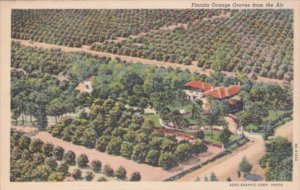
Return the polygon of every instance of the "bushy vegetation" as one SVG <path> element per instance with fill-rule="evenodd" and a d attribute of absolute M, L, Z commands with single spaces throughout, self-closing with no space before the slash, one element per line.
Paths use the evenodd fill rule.
<path fill-rule="evenodd" d="M 284 113 L 285 117 L 292 117 L 293 103 L 293 93 L 291 89 L 272 84 L 256 84 L 251 82 L 247 80 L 241 80 L 241 90 L 240 94 L 239 94 L 244 105 L 242 110 L 236 114 L 241 125 L 246 127 L 246 130 L 248 130 L 247 126 L 256 126 L 255 131 L 261 133 L 268 135 L 273 134 L 274 130 L 277 126 L 272 124 L 271 120 L 269 118 L 269 112 L 275 112 L 274 116 L 283 121 L 284 117 L 279 117 L 277 113 L 279 111 Z"/>
<path fill-rule="evenodd" d="M 266 143 L 266 153 L 260 161 L 260 164 L 262 168 L 266 168 L 266 172 L 265 176 L 267 181 L 292 181 L 293 177 L 293 150 L 292 143 L 290 142 L 285 138 L 280 137 L 276 137 L 276 138 Z"/>
<path fill-rule="evenodd" d="M 199 150 L 196 146 L 188 142 L 178 142 L 175 138 L 166 136 L 154 129 L 154 123 L 150 121 L 144 121 L 143 117 L 139 114 L 126 109 L 121 99 L 117 101 L 110 99 L 103 100 L 101 99 L 96 99 L 91 105 L 89 113 L 82 114 L 78 117 L 71 119 L 71 118 L 62 120 L 56 125 L 50 128 L 49 132 L 54 136 L 73 143 L 83 145 L 91 148 L 95 148 L 102 152 L 106 152 L 113 155 L 120 155 L 124 157 L 140 163 L 146 163 L 150 165 L 159 166 L 168 169 L 189 158 L 194 154 L 197 154 L 206 151 L 206 146 L 197 145 L 203 149 Z M 78 162 L 81 160 L 79 156 Z"/>
<path fill-rule="evenodd" d="M 239 167 L 240 171 L 244 172 L 245 174 L 249 174 L 252 169 L 252 165 L 250 164 L 246 158 L 247 157 L 243 157 L 242 161 L 240 162 Z"/>

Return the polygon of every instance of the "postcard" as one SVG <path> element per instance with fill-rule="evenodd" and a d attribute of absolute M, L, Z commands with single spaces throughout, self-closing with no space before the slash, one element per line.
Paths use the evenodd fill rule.
<path fill-rule="evenodd" d="M 1 143 L 1 189 L 176 189 L 300 189 L 299 144 L 299 60 L 299 1 L 142 1 L 50 1 L 1 1 L 1 73 L 0 77 Z"/>

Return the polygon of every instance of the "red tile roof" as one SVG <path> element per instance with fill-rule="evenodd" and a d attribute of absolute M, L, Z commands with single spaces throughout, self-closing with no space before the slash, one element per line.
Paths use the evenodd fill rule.
<path fill-rule="evenodd" d="M 240 89 L 241 88 L 237 85 L 233 85 L 233 86 L 228 87 L 228 92 L 230 96 L 234 95 L 239 93 Z"/>
<path fill-rule="evenodd" d="M 223 87 L 219 87 L 209 91 L 204 92 L 203 95 L 206 96 L 211 96 L 217 99 L 222 99 L 230 97 L 235 95 L 238 94 L 240 89 L 238 85 L 234 85 L 232 86 L 231 86 L 227 88 Z"/>
<path fill-rule="evenodd" d="M 215 87 L 213 85 L 200 81 L 193 81 L 189 82 L 184 85 L 185 87 L 189 87 L 195 89 L 203 90 L 204 91 L 211 90 Z"/>

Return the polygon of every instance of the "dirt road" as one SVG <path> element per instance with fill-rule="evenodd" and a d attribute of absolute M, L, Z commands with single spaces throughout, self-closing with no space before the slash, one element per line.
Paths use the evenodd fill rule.
<path fill-rule="evenodd" d="M 278 128 L 277 129 L 275 132 L 275 136 L 281 136 L 286 138 L 290 141 L 292 142 L 293 140 L 293 122 L 291 122 L 293 121 L 289 122 Z"/>
<path fill-rule="evenodd" d="M 29 42 L 29 40 L 12 39 L 14 40 L 12 41 L 19 42 L 25 46 L 26 46 L 51 49 L 52 48 L 59 48 L 63 51 L 68 52 L 84 52 L 89 53 L 93 55 L 97 55 L 103 57 L 118 58 L 129 63 L 140 63 L 152 66 L 158 67 L 171 68 L 175 69 L 177 68 L 183 70 L 188 70 L 191 72 L 193 72 L 208 75 L 208 76 L 212 73 L 213 69 L 207 69 L 203 70 L 203 69 L 198 67 L 194 64 L 190 65 L 186 65 L 167 62 L 165 62 L 154 60 L 145 59 L 141 58 L 122 55 L 113 54 L 111 53 L 101 52 L 90 50 L 90 46 L 83 46 L 80 48 L 73 47 L 69 47 L 52 44 L 43 43 L 37 42 Z M 284 84 L 283 80 L 271 79 L 270 78 L 258 77 L 257 81 L 259 82 L 266 83 L 276 83 L 280 85 L 284 85 Z M 224 71 L 221 73 L 223 73 L 227 76 L 231 76 L 231 77 L 235 76 L 235 72 L 228 72 Z"/>
<path fill-rule="evenodd" d="M 49 142 L 54 144 L 56 146 L 61 146 L 66 150 L 70 150 L 74 151 L 76 155 L 83 153 L 87 155 L 90 161 L 96 159 L 100 160 L 104 164 L 109 164 L 115 170 L 121 165 L 125 167 L 129 176 L 135 171 L 139 171 L 142 177 L 142 181 L 161 181 L 174 175 L 180 172 L 196 165 L 211 158 L 220 152 L 221 152 L 221 149 L 210 146 L 207 153 L 205 153 L 182 164 L 175 168 L 170 171 L 166 171 L 161 168 L 148 165 L 144 164 L 140 164 L 131 160 L 128 160 L 120 156 L 113 156 L 106 153 L 100 152 L 94 149 L 89 149 L 83 146 L 76 145 L 70 142 L 64 141 L 60 139 L 54 137 L 47 132 L 42 131 L 38 132 L 35 128 L 15 126 L 13 128 L 20 131 L 27 133 L 30 137 L 34 138 L 38 138 L 45 142 Z"/>
<path fill-rule="evenodd" d="M 214 172 L 220 181 L 225 181 L 229 177 L 234 181 L 245 180 L 241 177 L 240 179 L 237 175 L 237 172 L 239 167 L 239 163 L 245 155 L 247 159 L 253 166 L 251 173 L 259 175 L 263 177 L 265 172 L 259 165 L 259 161 L 265 153 L 265 147 L 263 139 L 259 135 L 251 134 L 244 134 L 252 139 L 252 141 L 241 147 L 233 153 L 222 158 L 217 160 L 216 161 L 201 168 L 179 179 L 178 181 L 194 181 L 198 175 L 201 181 L 203 181 L 206 175 L 209 179 L 210 172 Z M 288 138 L 290 140 L 292 140 L 292 130 L 293 122 L 291 121 L 278 128 L 275 133 L 275 136 L 280 136 Z"/>

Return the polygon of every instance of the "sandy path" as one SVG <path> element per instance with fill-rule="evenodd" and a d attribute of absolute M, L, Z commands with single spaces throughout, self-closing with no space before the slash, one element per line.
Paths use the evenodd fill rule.
<path fill-rule="evenodd" d="M 224 117 L 225 120 L 228 124 L 228 128 L 233 134 L 237 134 L 237 124 L 236 123 L 232 118 L 228 117 Z"/>
<path fill-rule="evenodd" d="M 286 138 L 290 141 L 292 142 L 293 140 L 293 121 L 291 121 L 276 129 L 275 134 L 275 136 L 281 136 Z"/>
<path fill-rule="evenodd" d="M 174 30 L 178 28 L 182 28 L 187 29 L 188 25 L 189 24 L 179 23 L 176 23 L 172 24 L 168 26 L 164 26 L 156 30 L 151 30 L 148 32 L 142 32 L 136 35 L 130 35 L 130 36 L 125 38 L 123 37 L 116 37 L 116 39 L 112 40 L 105 40 L 108 41 L 119 42 L 119 43 L 129 39 L 130 38 L 134 39 L 145 36 L 151 33 L 157 33 L 161 32 Z"/>
<path fill-rule="evenodd" d="M 224 181 L 229 177 L 234 181 L 238 181 L 243 180 L 242 178 L 238 178 L 237 173 L 237 171 L 239 167 L 239 162 L 243 159 L 244 155 L 253 165 L 257 165 L 261 155 L 265 152 L 264 147 L 263 141 L 256 141 L 254 142 L 250 142 L 245 145 L 241 147 L 233 153 L 222 158 L 217 160 L 211 164 L 209 164 L 185 176 L 178 180 L 179 181 L 194 181 L 197 176 L 199 176 L 201 181 L 203 181 L 206 175 L 209 179 L 210 174 L 213 172 L 215 173 L 217 177 L 220 181 Z M 259 169 L 254 167 L 253 169 L 253 173 Z"/>
<path fill-rule="evenodd" d="M 89 53 L 93 55 L 95 55 L 113 58 L 118 58 L 129 63 L 140 63 L 157 67 L 171 68 L 175 69 L 177 68 L 183 70 L 189 70 L 190 72 L 194 72 L 207 75 L 209 76 L 213 70 L 211 69 L 203 69 L 198 67 L 194 64 L 190 65 L 186 65 L 167 62 L 165 62 L 154 60 L 145 59 L 141 58 L 122 55 L 113 54 L 111 53 L 101 52 L 90 50 L 90 46 L 83 46 L 80 48 L 63 46 L 52 44 L 43 43 L 37 42 L 30 42 L 27 40 L 13 39 L 13 41 L 20 42 L 22 45 L 27 46 L 34 47 L 51 49 L 52 48 L 59 48 L 63 51 L 68 52 L 84 52 Z M 261 77 L 258 77 L 257 80 L 258 82 L 267 83 L 276 83 L 280 85 L 284 85 L 284 84 L 283 80 L 273 79 Z M 221 72 L 223 73 L 227 76 L 231 76 L 231 77 L 235 76 L 235 72 L 230 72 L 225 71 Z"/>
<path fill-rule="evenodd" d="M 199 169 L 179 179 L 178 181 L 193 181 L 198 175 L 203 182 L 205 176 L 209 177 L 210 173 L 213 172 L 215 173 L 219 180 L 224 181 L 229 177 L 234 181 L 244 180 L 242 177 L 238 179 L 237 172 L 239 167 L 239 163 L 245 155 L 247 159 L 253 166 L 251 173 L 259 175 L 263 177 L 265 172 L 259 165 L 259 161 L 265 153 L 265 147 L 263 139 L 257 135 L 253 134 L 249 134 L 245 133 L 246 137 L 248 135 L 252 140 L 252 141 L 241 147 L 232 154 L 226 156 L 220 159 L 219 159 L 214 162 Z M 293 133 L 292 130 L 293 122 L 291 121 L 278 128 L 275 133 L 275 136 L 280 136 L 288 138 L 291 142 Z"/>
<path fill-rule="evenodd" d="M 83 153 L 87 155 L 90 161 L 96 159 L 101 160 L 103 164 L 110 164 L 112 168 L 116 170 L 120 165 L 124 166 L 127 170 L 127 174 L 130 176 L 133 171 L 139 171 L 142 177 L 142 181 L 161 181 L 174 175 L 182 171 L 192 167 L 198 164 L 211 158 L 220 152 L 221 152 L 221 149 L 210 146 L 207 153 L 205 153 L 184 163 L 175 168 L 170 171 L 166 171 L 161 168 L 157 167 L 150 166 L 145 164 L 140 164 L 131 160 L 128 160 L 120 156 L 114 156 L 104 153 L 98 151 L 94 149 L 89 149 L 83 146 L 76 145 L 62 140 L 54 137 L 47 132 L 37 132 L 36 128 L 24 127 L 18 127 L 14 126 L 13 128 L 17 130 L 22 131 L 28 134 L 33 138 L 39 138 L 45 142 L 49 142 L 54 144 L 54 145 L 63 147 L 66 150 L 70 150 L 74 151 L 76 155 Z"/>

